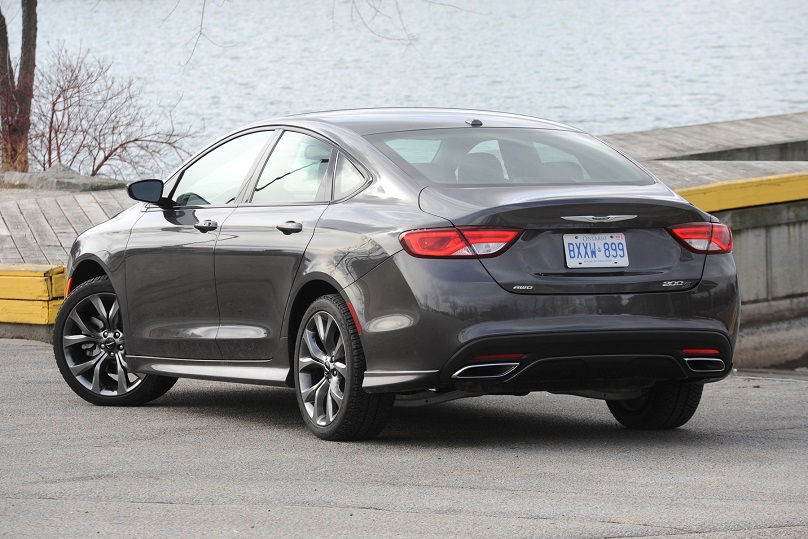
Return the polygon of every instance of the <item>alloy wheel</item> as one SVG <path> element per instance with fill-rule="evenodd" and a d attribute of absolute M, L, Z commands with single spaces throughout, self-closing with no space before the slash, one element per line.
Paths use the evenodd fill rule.
<path fill-rule="evenodd" d="M 110 292 L 101 292 L 88 295 L 76 304 L 68 314 L 62 334 L 62 346 L 67 366 L 77 381 L 94 394 L 106 396 L 120 396 L 131 392 L 141 384 L 142 378 L 129 372 L 126 357 L 125 339 L 117 296 Z"/>
<path fill-rule="evenodd" d="M 310 419 L 319 426 L 326 426 L 332 423 L 343 405 L 347 370 L 344 339 L 337 322 L 328 312 L 317 311 L 307 320 L 300 345 L 298 365 L 299 391 L 306 411 Z"/>

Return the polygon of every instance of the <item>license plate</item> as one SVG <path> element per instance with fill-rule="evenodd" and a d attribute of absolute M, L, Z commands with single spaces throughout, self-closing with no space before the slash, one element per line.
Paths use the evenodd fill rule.
<path fill-rule="evenodd" d="M 610 233 L 608 234 L 567 234 L 563 235 L 566 262 L 567 268 L 590 267 L 627 267 L 629 262 L 624 233 Z"/>

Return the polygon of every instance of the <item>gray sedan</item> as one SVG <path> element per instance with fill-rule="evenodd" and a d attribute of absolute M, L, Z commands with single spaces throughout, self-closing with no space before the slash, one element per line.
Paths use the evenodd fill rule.
<path fill-rule="evenodd" d="M 414 406 L 486 394 L 523 395 L 537 390 L 604 399 L 615 418 L 628 428 L 661 429 L 683 426 L 695 413 L 705 383 L 720 380 L 730 372 L 739 322 L 739 296 L 729 228 L 671 191 L 631 159 L 592 136 L 563 124 L 512 114 L 447 109 L 368 109 L 305 114 L 252 124 L 223 137 L 192 157 L 166 180 L 143 180 L 129 185 L 129 194 L 139 203 L 79 236 L 70 252 L 68 294 L 55 323 L 54 347 L 57 363 L 68 385 L 82 398 L 97 405 L 140 405 L 161 396 L 181 377 L 294 387 L 304 423 L 320 438 L 335 440 L 371 438 L 382 430 L 395 404 Z"/>

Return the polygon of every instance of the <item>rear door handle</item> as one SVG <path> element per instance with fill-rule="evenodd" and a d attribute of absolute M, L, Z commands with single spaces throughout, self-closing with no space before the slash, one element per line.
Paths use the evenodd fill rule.
<path fill-rule="evenodd" d="M 303 227 L 302 223 L 291 221 L 287 221 L 279 224 L 275 227 L 285 235 L 289 235 L 293 233 L 297 233 L 302 231 Z"/>
<path fill-rule="evenodd" d="M 193 226 L 197 229 L 204 233 L 210 231 L 214 230 L 218 227 L 218 223 L 214 221 L 209 220 L 205 220 L 194 224 Z"/>

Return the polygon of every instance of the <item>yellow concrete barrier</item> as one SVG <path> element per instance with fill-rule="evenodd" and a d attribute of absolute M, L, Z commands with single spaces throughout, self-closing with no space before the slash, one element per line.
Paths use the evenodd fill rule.
<path fill-rule="evenodd" d="M 740 180 L 734 180 L 719 182 L 707 185 L 677 189 L 678 193 L 694 205 L 705 211 L 711 212 L 796 201 L 808 199 L 808 171 L 804 172 L 774 175 Z"/>
<path fill-rule="evenodd" d="M 30 264 L 0 264 L 0 322 L 45 325 L 54 323 L 56 315 L 64 297 L 65 289 L 65 267 L 57 266 Z"/>

